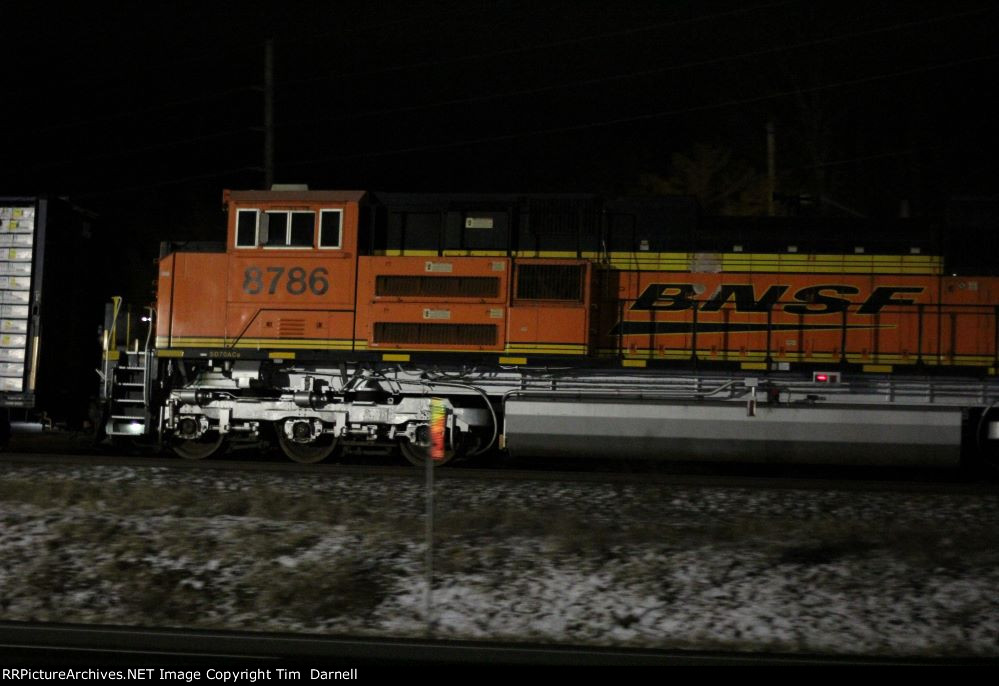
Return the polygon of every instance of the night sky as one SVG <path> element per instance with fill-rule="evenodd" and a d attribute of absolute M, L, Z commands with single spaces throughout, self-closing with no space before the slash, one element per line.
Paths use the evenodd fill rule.
<path fill-rule="evenodd" d="M 3 3 L 4 38 L 0 194 L 56 193 L 98 213 L 107 237 L 133 237 L 138 255 L 155 255 L 158 240 L 220 238 L 222 188 L 262 188 L 264 44 L 273 38 L 275 65 L 276 180 L 321 188 L 429 191 L 636 193 L 644 175 L 670 176 L 672 157 L 707 145 L 756 175 L 766 169 L 765 122 L 775 122 L 778 191 L 787 195 L 822 193 L 845 212 L 873 217 L 897 216 L 902 199 L 916 216 L 940 217 L 954 197 L 994 196 L 999 175 L 994 151 L 999 115 L 993 102 L 999 53 L 996 41 L 999 7 L 990 2 L 643 1 L 601 2 L 558 0 L 267 3 L 257 2 L 183 2 L 166 3 Z"/>

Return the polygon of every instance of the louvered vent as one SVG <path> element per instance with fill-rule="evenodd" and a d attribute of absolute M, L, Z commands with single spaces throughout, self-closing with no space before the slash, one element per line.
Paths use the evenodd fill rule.
<path fill-rule="evenodd" d="M 418 276 L 399 276 L 383 275 L 376 278 L 376 296 L 410 297 L 412 296 L 445 297 L 493 298 L 499 296 L 499 279 L 495 277 Z"/>
<path fill-rule="evenodd" d="M 584 269 L 583 265 L 552 265 L 546 264 L 536 265 L 522 264 L 517 266 L 517 299 L 572 301 L 581 302 L 583 290 L 582 285 Z"/>
<path fill-rule="evenodd" d="M 455 345 L 495 345 L 497 333 L 496 325 L 474 324 L 403 323 L 382 323 L 375 323 L 374 343 Z"/>
<path fill-rule="evenodd" d="M 278 323 L 278 334 L 279 338 L 304 338 L 305 334 L 305 319 L 295 319 L 281 318 Z"/>
<path fill-rule="evenodd" d="M 581 199 L 553 200 L 530 200 L 528 207 L 530 228 L 535 234 L 549 236 L 574 236 L 594 233 L 599 229 L 600 215 L 600 205 L 592 200 Z"/>

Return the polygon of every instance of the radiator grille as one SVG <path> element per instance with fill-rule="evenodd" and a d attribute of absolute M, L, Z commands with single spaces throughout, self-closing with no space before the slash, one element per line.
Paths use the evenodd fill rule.
<path fill-rule="evenodd" d="M 495 298 L 499 296 L 499 279 L 495 277 L 418 276 L 403 276 L 381 275 L 376 278 L 376 296 L 411 296 Z"/>
<path fill-rule="evenodd" d="M 517 299 L 537 300 L 582 301 L 582 284 L 584 269 L 583 265 L 530 265 L 522 264 L 517 266 Z"/>
<path fill-rule="evenodd" d="M 481 324 L 398 323 L 388 323 L 380 322 L 375 324 L 374 343 L 419 344 L 462 345 L 495 345 L 497 333 L 495 325 Z"/>
<path fill-rule="evenodd" d="M 278 338 L 303 338 L 305 335 L 305 323 L 304 319 L 291 319 L 281 318 L 278 323 Z"/>

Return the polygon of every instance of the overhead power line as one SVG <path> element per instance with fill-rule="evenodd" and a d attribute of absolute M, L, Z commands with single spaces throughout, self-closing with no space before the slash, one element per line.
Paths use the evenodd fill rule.
<path fill-rule="evenodd" d="M 667 27 L 684 25 L 727 18 L 791 4 L 796 0 L 781 0 L 766 4 L 749 6 L 727 11 L 649 24 L 631 28 L 548 42 L 465 55 L 449 58 L 428 60 L 394 65 L 368 70 L 362 70 L 308 78 L 284 82 L 282 86 L 292 86 L 348 78 L 370 76 L 379 74 L 431 67 L 497 57 L 501 57 L 544 49 L 561 47 L 610 38 L 626 36 L 658 30 Z"/>
<path fill-rule="evenodd" d="M 248 127 L 223 131 L 187 138 L 161 142 L 135 148 L 119 149 L 104 153 L 83 157 L 78 157 L 35 164 L 35 168 L 42 169 L 54 167 L 125 157 L 136 154 L 168 149 L 237 135 L 250 132 L 260 131 L 260 127 Z"/>
<path fill-rule="evenodd" d="M 337 160 L 390 156 L 500 142 L 541 135 L 568 133 L 656 119 L 681 114 L 700 112 L 756 103 L 794 95 L 852 86 L 991 60 L 999 58 L 999 52 L 931 65 L 808 87 L 696 106 L 675 109 L 572 125 L 551 127 L 482 137 L 378 151 L 370 151 L 328 156 L 295 162 L 288 162 L 283 166 L 301 166 Z"/>
<path fill-rule="evenodd" d="M 163 180 L 158 182 L 102 190 L 76 194 L 72 197 L 79 199 L 84 199 L 121 193 L 138 191 L 178 185 L 189 182 L 221 177 L 244 172 L 261 172 L 262 168 L 258 166 L 243 166 L 224 170 L 221 170 L 183 177 Z"/>
<path fill-rule="evenodd" d="M 149 81 L 154 73 L 170 70 L 175 73 L 179 67 L 207 62 L 211 60 L 258 51 L 260 43 L 242 44 L 228 48 L 213 48 L 182 59 L 171 59 L 167 62 L 134 65 L 134 71 L 103 69 L 97 72 L 91 71 L 89 76 L 74 76 L 70 82 L 63 81 L 57 82 L 47 76 L 45 79 L 4 89 L 7 95 L 22 94 L 40 91 L 52 92 L 53 88 L 76 87 L 83 85 L 116 88 L 134 88 L 135 81 Z M 52 72 L 61 73 L 63 69 L 53 69 Z"/>
<path fill-rule="evenodd" d="M 68 122 L 56 123 L 40 127 L 20 129 L 17 133 L 45 133 L 60 130 L 77 128 L 94 124 L 116 121 L 142 115 L 154 113 L 186 105 L 195 104 L 233 95 L 239 93 L 260 90 L 259 86 L 241 86 L 194 97 L 177 100 L 137 109 L 121 112 L 115 112 L 104 116 Z"/>
<path fill-rule="evenodd" d="M 643 77 L 687 69 L 710 66 L 748 59 L 845 40 L 927 25 L 946 20 L 977 15 L 988 11 L 991 7 L 982 7 L 976 9 L 859 31 L 850 32 L 797 43 L 761 49 L 730 55 L 599 77 L 571 81 L 524 89 L 444 100 L 398 107 L 384 108 L 328 117 L 299 120 L 280 124 L 277 128 L 283 128 L 314 125 L 437 108 L 455 105 L 477 103 L 550 92 L 563 89 L 594 85 Z"/>

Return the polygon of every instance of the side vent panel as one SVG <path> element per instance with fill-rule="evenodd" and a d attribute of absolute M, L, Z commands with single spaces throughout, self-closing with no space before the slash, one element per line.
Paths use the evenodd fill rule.
<path fill-rule="evenodd" d="M 296 318 L 280 318 L 278 321 L 278 337 L 283 339 L 288 338 L 305 338 L 305 320 Z"/>
<path fill-rule="evenodd" d="M 581 302 L 583 297 L 583 279 L 584 269 L 583 265 L 519 264 L 517 270 L 516 298 L 523 300 L 547 300 Z"/>
<path fill-rule="evenodd" d="M 497 325 L 473 324 L 410 323 L 376 322 L 374 326 L 374 343 L 397 344 L 473 345 L 482 346 L 491 346 L 496 344 L 497 332 Z"/>
<path fill-rule="evenodd" d="M 410 276 L 378 275 L 376 279 L 375 295 L 383 297 L 407 297 L 492 298 L 499 297 L 500 281 L 497 277 L 446 276 Z"/>

